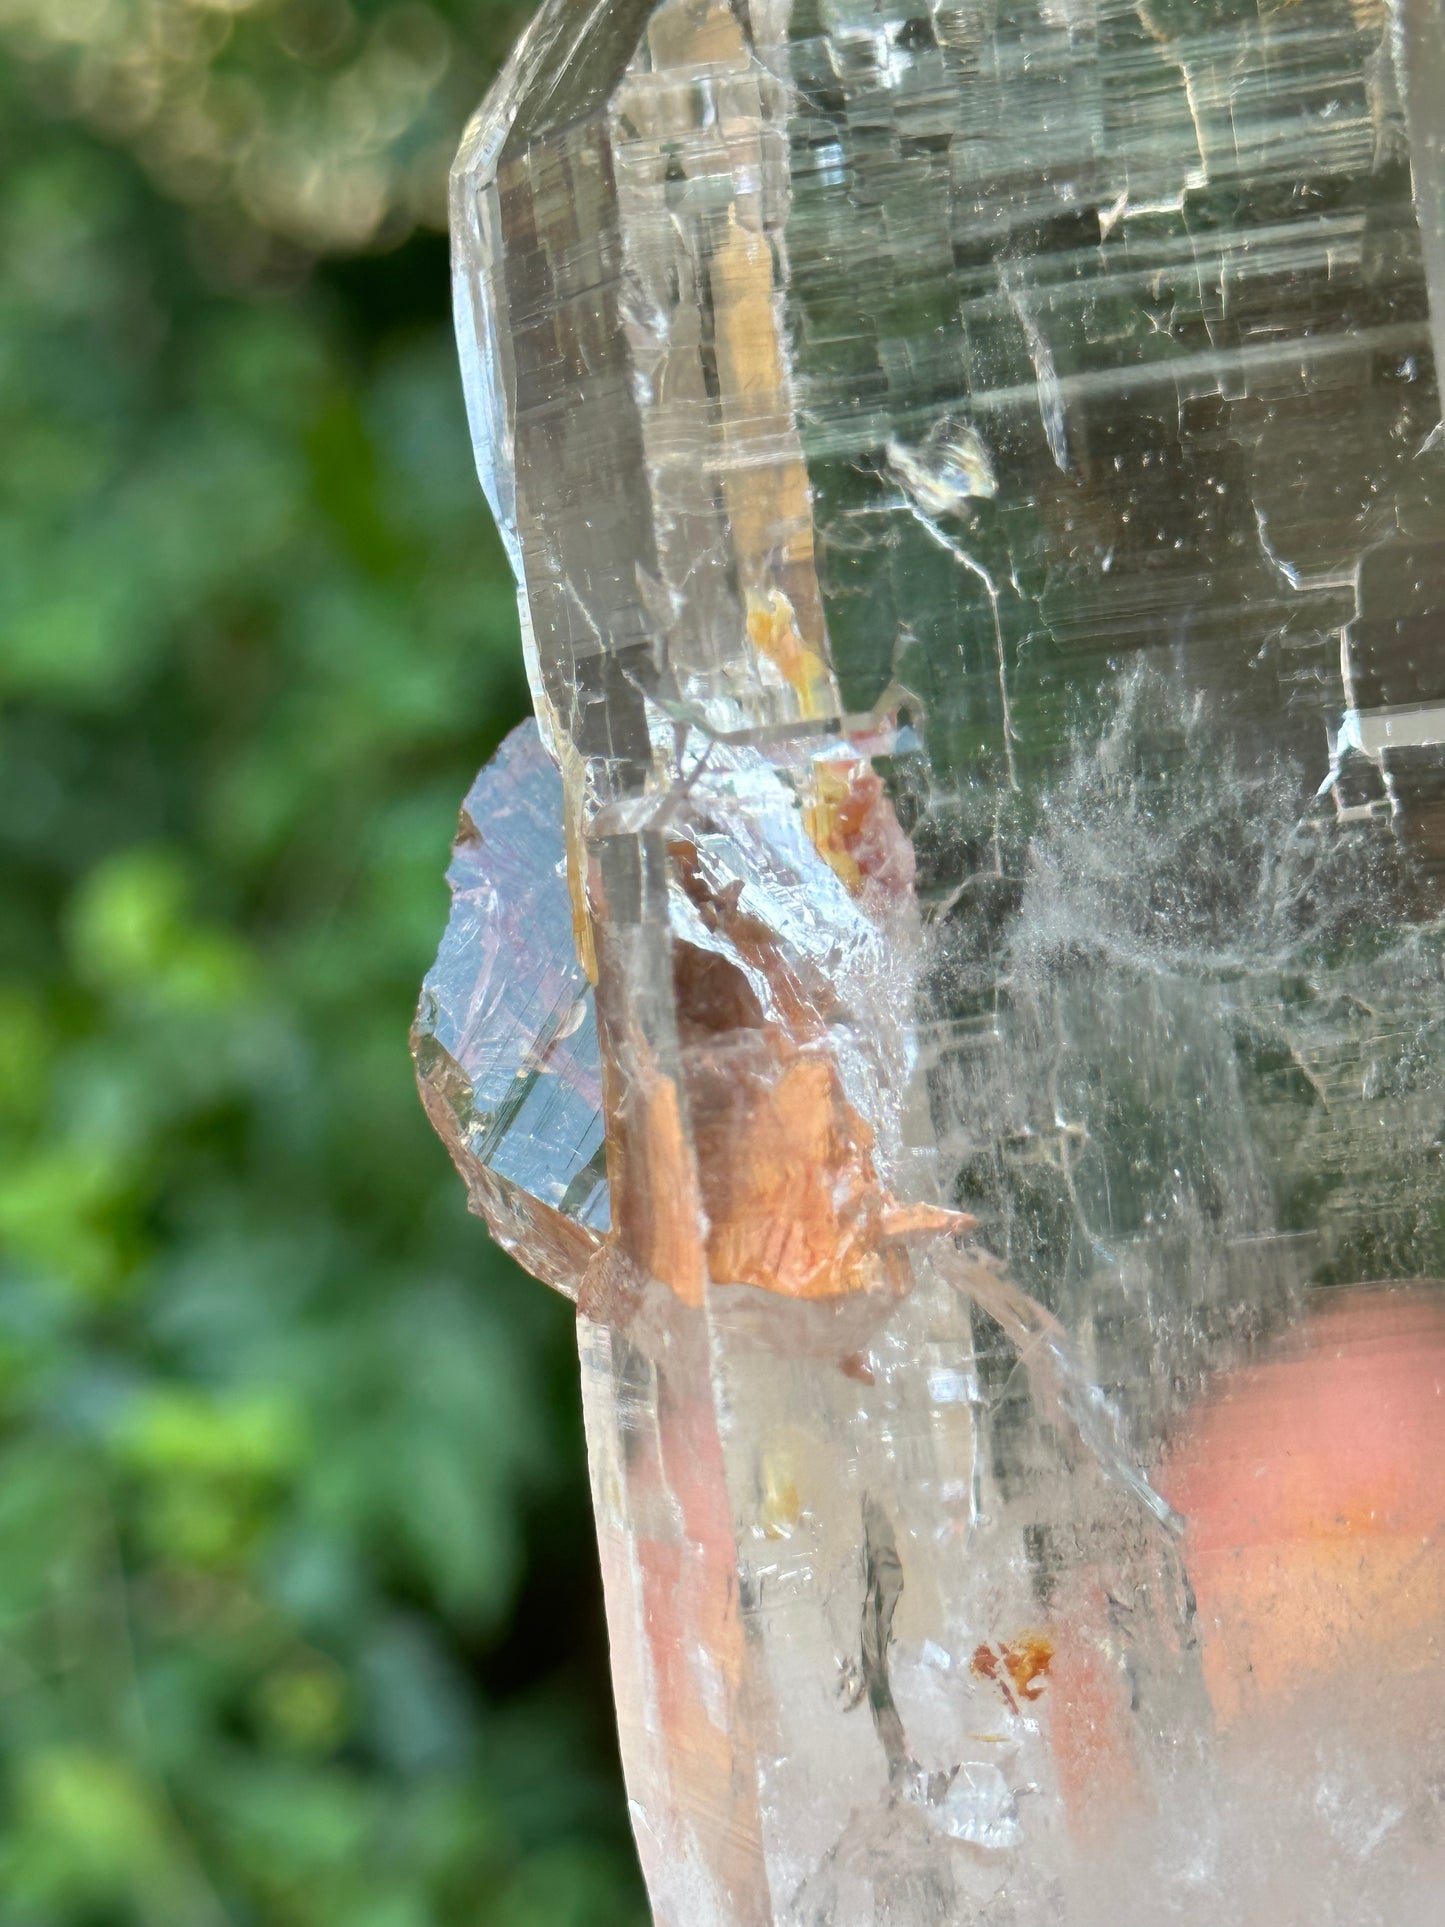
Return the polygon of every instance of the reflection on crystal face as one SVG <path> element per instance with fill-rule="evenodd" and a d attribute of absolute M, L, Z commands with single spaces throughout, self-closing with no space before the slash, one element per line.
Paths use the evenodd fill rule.
<path fill-rule="evenodd" d="M 890 0 L 620 0 L 592 9 L 545 5 L 465 141 L 453 179 L 459 337 L 480 469 L 517 573 L 540 735 L 518 734 L 467 802 L 447 938 L 423 999 L 417 1060 L 428 1105 L 492 1228 L 540 1275 L 573 1295 L 625 1768 L 655 1915 L 667 1927 L 1009 1927 L 1433 1920 L 1444 1861 L 1436 1794 L 1445 1766 L 1445 1490 L 1445 1241 L 1440 1132 L 1445 1113 L 1445 450 L 1435 352 L 1445 311 L 1445 37 L 1429 0 L 1030 0 L 909 9 Z"/>
<path fill-rule="evenodd" d="M 517 730 L 478 778 L 465 801 L 451 868 L 452 916 L 436 963 L 425 980 L 413 1043 L 428 1111 L 493 1231 L 553 1284 L 573 1292 L 609 1221 L 603 1140 L 601 1070 L 593 995 L 574 948 L 562 821 L 562 785 L 531 724 Z"/>

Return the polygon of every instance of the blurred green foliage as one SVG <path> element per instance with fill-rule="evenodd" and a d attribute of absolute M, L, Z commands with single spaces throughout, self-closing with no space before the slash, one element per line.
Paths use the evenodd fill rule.
<path fill-rule="evenodd" d="M 530 9 L 514 0 L 0 0 L 0 45 L 23 70 L 31 97 L 93 128 L 131 153 L 173 202 L 193 211 L 202 254 L 244 276 L 287 247 L 314 252 L 396 241 L 442 216 L 446 169 L 459 127 Z"/>
<path fill-rule="evenodd" d="M 415 1100 L 405 1031 L 446 912 L 442 872 L 458 802 L 475 767 L 525 705 L 512 596 L 470 464 L 446 313 L 445 246 L 437 235 L 346 259 L 352 234 L 269 226 L 232 175 L 211 171 L 203 210 L 157 167 L 167 95 L 137 133 L 75 89 L 99 2 L 0 7 L 0 1051 L 0 1922 L 30 1927 L 632 1927 L 643 1918 L 616 1780 L 568 1312 L 489 1246 Z M 286 103 L 285 34 L 298 11 L 279 4 L 246 17 L 245 85 Z M 445 23 L 478 90 L 508 23 L 496 14 Z M 432 158 L 456 137 L 464 102 L 430 97 Z M 418 32 L 419 8 L 401 4 L 391 31 Z"/>

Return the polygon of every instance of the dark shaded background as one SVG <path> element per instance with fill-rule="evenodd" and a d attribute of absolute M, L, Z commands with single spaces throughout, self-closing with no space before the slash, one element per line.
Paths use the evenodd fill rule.
<path fill-rule="evenodd" d="M 26 1927 L 635 1927 L 643 1918 L 616 1774 L 568 1311 L 490 1248 L 414 1098 L 405 1032 L 446 911 L 442 874 L 458 802 L 475 767 L 526 705 L 511 592 L 472 471 L 449 330 L 442 209 L 448 155 L 520 19 L 503 8 L 396 0 L 0 0 L 0 1718 L 0 1922 Z"/>

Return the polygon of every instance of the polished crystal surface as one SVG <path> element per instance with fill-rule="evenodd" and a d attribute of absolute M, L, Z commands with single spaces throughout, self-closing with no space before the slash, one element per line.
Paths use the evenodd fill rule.
<path fill-rule="evenodd" d="M 1445 441 L 1436 366 L 1445 313 L 1445 40 L 1437 0 L 980 0 L 912 9 L 901 0 L 566 0 L 543 8 L 465 140 L 452 181 L 458 329 L 480 472 L 516 571 L 539 731 L 518 733 L 470 797 L 452 871 L 454 913 L 417 1028 L 422 1090 L 481 1211 L 534 1272 L 573 1295 L 623 1752 L 638 1844 L 660 1927 L 1199 1927 L 1432 1922 L 1445 1873 L 1445 1152 Z"/>

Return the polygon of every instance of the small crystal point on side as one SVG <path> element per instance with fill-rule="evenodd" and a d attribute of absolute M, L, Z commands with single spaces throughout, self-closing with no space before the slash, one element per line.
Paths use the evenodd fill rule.
<path fill-rule="evenodd" d="M 412 1042 L 423 1101 L 469 1188 L 470 1199 L 498 1238 L 528 1269 L 573 1297 L 609 1223 L 600 1064 L 593 992 L 575 952 L 563 830 L 561 781 L 531 721 L 518 727 L 479 775 L 466 798 L 448 876 L 453 908 L 437 959 L 424 981 Z"/>

